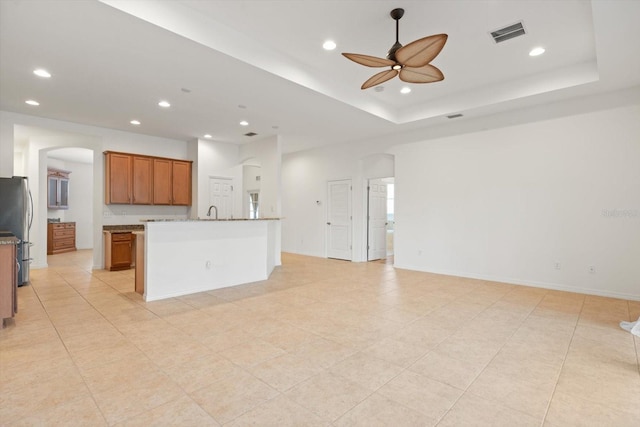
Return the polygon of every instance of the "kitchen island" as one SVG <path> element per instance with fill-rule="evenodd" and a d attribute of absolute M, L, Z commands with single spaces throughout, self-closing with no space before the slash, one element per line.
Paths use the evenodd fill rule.
<path fill-rule="evenodd" d="M 144 220 L 144 301 L 152 301 L 264 280 L 268 278 L 275 266 L 280 265 L 280 224 L 278 218 L 266 218 L 262 219 L 228 219 L 224 220 L 204 219 Z"/>

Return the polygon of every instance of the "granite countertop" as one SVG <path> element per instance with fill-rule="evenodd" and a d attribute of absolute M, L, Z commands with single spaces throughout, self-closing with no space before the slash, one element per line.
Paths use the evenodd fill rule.
<path fill-rule="evenodd" d="M 259 218 L 255 219 L 243 218 L 218 219 L 212 218 L 182 219 L 145 219 L 139 221 L 143 222 L 221 222 L 244 221 L 259 221 L 278 220 L 282 219 L 278 217 L 273 217 L 271 218 Z"/>
<path fill-rule="evenodd" d="M 21 241 L 10 232 L 4 231 L 0 231 L 0 245 L 18 245 Z"/>
<path fill-rule="evenodd" d="M 103 231 L 108 232 L 128 232 L 133 231 L 144 230 L 144 225 L 142 224 L 133 224 L 131 225 L 103 225 Z"/>

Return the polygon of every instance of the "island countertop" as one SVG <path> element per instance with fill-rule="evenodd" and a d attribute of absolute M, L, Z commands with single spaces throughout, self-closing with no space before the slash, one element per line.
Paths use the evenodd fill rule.
<path fill-rule="evenodd" d="M 258 218 L 254 219 L 244 218 L 230 218 L 226 219 L 204 218 L 194 218 L 178 219 L 180 218 L 172 219 L 141 219 L 140 222 L 196 222 L 219 221 L 229 222 L 234 221 L 267 221 L 278 220 L 283 219 L 278 217 L 271 217 L 269 218 Z"/>

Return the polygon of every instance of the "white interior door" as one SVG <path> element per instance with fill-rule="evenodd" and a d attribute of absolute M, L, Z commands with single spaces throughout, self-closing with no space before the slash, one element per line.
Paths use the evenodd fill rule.
<path fill-rule="evenodd" d="M 350 260 L 352 259 L 351 241 L 352 228 L 351 199 L 351 180 L 328 181 L 328 205 L 327 226 L 328 230 L 327 237 L 327 257 L 332 258 Z"/>
<path fill-rule="evenodd" d="M 387 250 L 387 185 L 382 179 L 370 179 L 368 186 L 368 260 L 376 260 L 386 258 Z"/>
<path fill-rule="evenodd" d="M 214 205 L 217 209 L 219 219 L 227 219 L 232 218 L 233 208 L 233 182 L 231 178 L 219 178 L 209 177 L 209 206 Z M 211 217 L 213 218 L 215 214 L 215 209 L 211 209 Z"/>

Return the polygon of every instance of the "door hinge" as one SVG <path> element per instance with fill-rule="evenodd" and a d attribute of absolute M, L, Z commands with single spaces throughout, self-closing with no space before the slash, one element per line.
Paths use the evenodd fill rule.
<path fill-rule="evenodd" d="M 230 186 L 230 191 L 234 191 L 233 185 Z"/>

